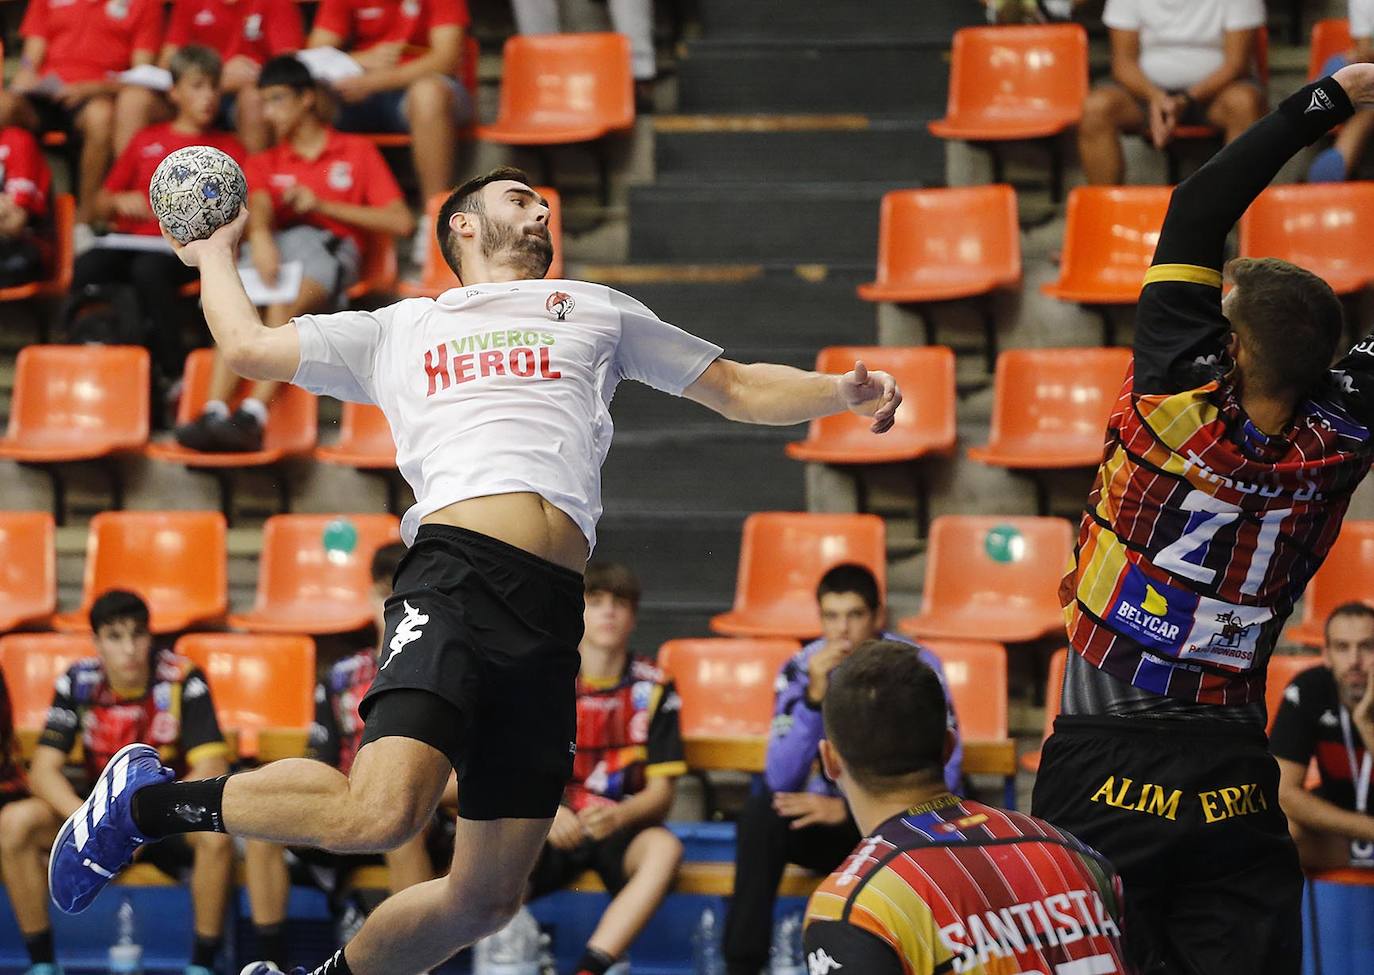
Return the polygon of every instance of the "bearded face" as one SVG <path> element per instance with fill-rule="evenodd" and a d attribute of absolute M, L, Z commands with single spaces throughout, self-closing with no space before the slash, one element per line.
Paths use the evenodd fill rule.
<path fill-rule="evenodd" d="M 481 221 L 481 247 L 484 260 L 490 264 L 498 262 L 506 264 L 518 272 L 520 279 L 540 279 L 546 275 L 553 259 L 553 246 L 547 225 L 535 221 L 503 222 L 487 213 Z"/>

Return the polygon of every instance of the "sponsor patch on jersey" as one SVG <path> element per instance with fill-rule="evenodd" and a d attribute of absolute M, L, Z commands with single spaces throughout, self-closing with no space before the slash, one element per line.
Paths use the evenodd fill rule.
<path fill-rule="evenodd" d="M 1187 661 L 1201 661 L 1240 671 L 1249 670 L 1254 661 L 1256 648 L 1265 624 L 1273 615 L 1268 608 L 1236 605 L 1204 597 L 1198 601 L 1191 630 L 1183 644 L 1179 657 Z"/>
<path fill-rule="evenodd" d="M 1111 604 L 1105 621 L 1114 630 L 1152 649 L 1173 655 L 1180 649 L 1194 619 L 1194 613 L 1199 601 L 1197 595 L 1150 578 L 1135 565 L 1129 564 L 1117 599 Z"/>

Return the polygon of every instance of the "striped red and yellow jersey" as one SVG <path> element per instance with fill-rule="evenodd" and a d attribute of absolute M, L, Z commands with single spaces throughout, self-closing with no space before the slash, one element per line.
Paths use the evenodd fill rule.
<path fill-rule="evenodd" d="M 805 941 L 811 973 L 854 972 L 864 975 L 933 975 L 950 972 L 972 975 L 1007 975 L 1034 971 L 1104 975 L 1127 972 L 1122 959 L 1121 884 L 1107 860 L 1069 834 L 1041 820 L 947 794 L 889 819 L 876 829 L 814 893 L 807 907 Z"/>
<path fill-rule="evenodd" d="M 1081 522 L 1075 559 L 1060 589 L 1071 644 L 1089 663 L 1125 682 L 1158 695 L 1206 704 L 1241 705 L 1262 699 L 1266 664 L 1289 614 L 1338 534 L 1351 494 L 1370 466 L 1370 410 L 1361 391 L 1374 365 L 1369 341 L 1356 346 L 1330 373 L 1330 381 L 1298 405 L 1292 423 L 1280 434 L 1264 435 L 1244 413 L 1226 344 L 1231 328 L 1220 307 L 1221 272 L 1188 264 L 1157 264 L 1149 271 L 1138 309 L 1134 357 L 1107 428 L 1104 458 Z"/>

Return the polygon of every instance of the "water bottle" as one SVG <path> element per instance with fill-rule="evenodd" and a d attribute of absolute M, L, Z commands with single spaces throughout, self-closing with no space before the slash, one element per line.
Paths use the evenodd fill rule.
<path fill-rule="evenodd" d="M 540 975 L 541 933 L 537 922 L 527 909 L 522 908 L 503 929 L 477 942 L 475 949 L 474 975 Z"/>
<path fill-rule="evenodd" d="M 802 939 L 803 919 L 799 913 L 792 913 L 780 918 L 775 927 L 770 954 L 770 975 L 806 975 L 807 969 Z"/>
<path fill-rule="evenodd" d="M 116 943 L 109 948 L 108 961 L 108 972 L 112 975 L 142 975 L 142 950 L 136 939 L 134 907 L 127 896 L 116 911 Z"/>
<path fill-rule="evenodd" d="M 694 975 L 724 975 L 725 969 L 720 940 L 721 936 L 715 912 L 711 907 L 707 907 L 703 912 L 693 936 Z"/>

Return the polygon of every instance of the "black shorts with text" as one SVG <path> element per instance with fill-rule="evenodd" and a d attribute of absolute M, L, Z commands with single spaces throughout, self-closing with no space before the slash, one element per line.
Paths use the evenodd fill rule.
<path fill-rule="evenodd" d="M 458 774 L 460 817 L 474 820 L 553 817 L 572 772 L 576 738 L 576 682 L 583 625 L 583 580 L 579 574 L 489 537 L 452 526 L 421 525 L 415 541 L 397 569 L 392 596 L 387 600 L 378 674 L 358 709 L 366 722 L 363 744 L 394 734 L 423 741 L 446 753 Z M 398 690 L 430 692 L 438 701 L 409 694 L 391 695 Z M 405 706 L 388 707 L 388 695 Z"/>
<path fill-rule="evenodd" d="M 1221 972 L 1297 975 L 1301 966 L 1301 899 L 1303 878 L 1278 798 L 1278 771 L 1261 730 L 1231 722 L 1108 717 L 1060 716 L 1044 749 L 1032 801 L 1032 813 L 1068 831 L 1112 860 L 1125 885 L 1126 954 L 1141 975 L 1198 975 Z"/>

